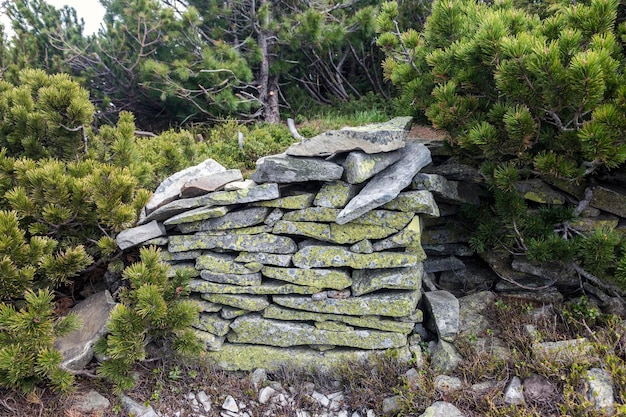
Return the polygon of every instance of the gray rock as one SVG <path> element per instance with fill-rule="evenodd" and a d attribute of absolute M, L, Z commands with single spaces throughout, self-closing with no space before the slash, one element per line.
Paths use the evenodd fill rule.
<path fill-rule="evenodd" d="M 264 225 L 265 224 L 271 227 L 279 220 L 283 217 L 284 213 L 284 211 L 279 208 L 274 208 L 267 216 L 264 221 Z"/>
<path fill-rule="evenodd" d="M 163 222 L 166 226 L 182 224 L 183 223 L 189 223 L 225 216 L 230 210 L 230 208 L 226 206 L 218 206 L 216 207 L 210 206 L 208 207 L 201 207 L 184 212 L 168 219 Z"/>
<path fill-rule="evenodd" d="M 580 278 L 572 266 L 561 262 L 544 262 L 538 265 L 532 262 L 524 256 L 515 256 L 511 264 L 511 268 L 516 271 L 532 275 L 532 276 L 541 277 L 546 283 L 551 282 L 561 289 L 566 288 L 573 291 L 577 290 L 580 286 Z"/>
<path fill-rule="evenodd" d="M 217 351 L 221 349 L 223 345 L 225 340 L 225 336 L 217 336 L 212 333 L 205 331 L 197 329 L 193 329 L 194 334 L 196 338 L 200 341 L 206 350 L 211 351 Z"/>
<path fill-rule="evenodd" d="M 120 249 L 124 250 L 140 244 L 151 239 L 166 235 L 166 231 L 164 226 L 156 221 L 152 221 L 146 224 L 121 231 L 116 237 L 116 241 Z"/>
<path fill-rule="evenodd" d="M 263 295 L 248 295 L 240 294 L 236 295 L 226 294 L 206 294 L 202 297 L 211 302 L 249 311 L 260 311 L 269 306 L 268 296 Z"/>
<path fill-rule="evenodd" d="M 245 314 L 249 313 L 249 311 L 232 307 L 227 306 L 223 306 L 221 310 L 220 311 L 220 317 L 227 320 L 232 320 Z"/>
<path fill-rule="evenodd" d="M 567 200 L 565 195 L 553 189 L 546 183 L 539 179 L 529 179 L 531 180 L 518 181 L 513 184 L 518 193 L 522 195 L 527 200 L 542 204 L 559 205 L 564 204 Z"/>
<path fill-rule="evenodd" d="M 431 364 L 436 371 L 440 373 L 447 374 L 454 372 L 463 359 L 454 346 L 454 345 L 442 339 L 435 343 L 431 343 L 433 347 L 429 346 L 429 350 L 431 355 Z"/>
<path fill-rule="evenodd" d="M 626 217 L 626 191 L 621 188 L 613 186 L 597 186 L 594 191 L 590 206 L 597 208 L 622 217 Z"/>
<path fill-rule="evenodd" d="M 439 287 L 461 296 L 468 292 L 477 291 L 484 291 L 493 288 L 495 283 L 500 279 L 488 266 L 477 262 L 466 260 L 464 263 L 466 268 L 440 272 L 438 283 Z"/>
<path fill-rule="evenodd" d="M 258 183 L 274 182 L 277 183 L 288 183 L 314 181 L 331 181 L 340 179 L 344 169 L 339 165 L 320 158 L 299 158 L 281 154 L 260 158 L 256 163 L 256 171 L 251 175 L 251 179 Z"/>
<path fill-rule="evenodd" d="M 162 181 L 145 207 L 146 214 L 149 214 L 157 208 L 178 198 L 185 183 L 200 177 L 207 176 L 217 173 L 226 171 L 227 169 L 212 159 L 208 159 L 197 165 L 190 167 L 176 173 Z"/>
<path fill-rule="evenodd" d="M 402 152 L 402 158 L 398 161 L 384 170 L 375 175 L 361 191 L 357 196 L 353 198 L 339 214 L 336 221 L 339 224 L 344 224 L 355 219 L 373 209 L 381 206 L 395 199 L 401 191 L 409 185 L 414 175 L 422 168 L 432 162 L 431 161 L 430 151 L 422 144 L 413 142 L 408 142 Z"/>
<path fill-rule="evenodd" d="M 523 393 L 526 401 L 532 404 L 543 404 L 557 400 L 556 396 L 557 392 L 554 385 L 545 377 L 537 374 L 534 374 L 523 380 Z"/>
<path fill-rule="evenodd" d="M 291 258 L 295 266 L 306 269 L 313 268 L 336 267 L 342 267 L 347 266 L 356 269 L 378 269 L 415 266 L 418 261 L 418 257 L 414 254 L 410 253 L 388 252 L 378 252 L 370 254 L 357 254 L 341 247 L 331 246 L 308 246 L 301 249 Z"/>
<path fill-rule="evenodd" d="M 262 280 L 262 276 L 260 272 L 245 274 L 220 273 L 207 270 L 202 270 L 200 273 L 200 277 L 205 280 L 210 282 L 243 286 L 253 286 L 260 285 Z"/>
<path fill-rule="evenodd" d="M 250 376 L 250 382 L 254 389 L 258 391 L 265 383 L 267 380 L 267 372 L 264 368 L 258 368 L 254 370 Z"/>
<path fill-rule="evenodd" d="M 357 186 L 339 180 L 337 181 L 325 183 L 317 194 L 313 202 L 314 206 L 330 208 L 343 208 L 356 194 L 358 190 Z"/>
<path fill-rule="evenodd" d="M 261 404 L 265 404 L 269 402 L 272 397 L 276 394 L 276 390 L 268 386 L 261 388 L 258 395 L 258 402 Z"/>
<path fill-rule="evenodd" d="M 229 183 L 224 186 L 224 191 L 232 191 L 241 190 L 254 187 L 258 185 L 258 184 L 253 181 L 249 179 L 245 179 L 247 180 L 240 181 L 236 181 Z"/>
<path fill-rule="evenodd" d="M 456 243 L 466 243 L 470 241 L 470 236 L 461 232 L 457 229 L 446 226 L 443 227 L 427 228 L 423 230 L 421 240 L 423 245 L 434 245 Z"/>
<path fill-rule="evenodd" d="M 352 295 L 359 296 L 382 289 L 415 290 L 420 290 L 423 272 L 423 268 L 421 262 L 414 267 L 372 270 L 357 270 L 353 271 Z"/>
<path fill-rule="evenodd" d="M 358 150 L 371 154 L 394 151 L 403 147 L 412 121 L 412 117 L 398 117 L 387 122 L 356 127 L 345 127 L 340 130 L 334 130 L 328 131 L 300 143 L 295 144 L 289 147 L 286 153 L 293 156 L 327 156 L 337 153 Z"/>
<path fill-rule="evenodd" d="M 312 207 L 299 210 L 288 212 L 283 215 L 282 220 L 288 221 L 311 222 L 335 222 L 336 218 L 340 211 L 339 209 L 335 209 L 320 207 Z"/>
<path fill-rule="evenodd" d="M 135 401 L 128 396 L 124 394 L 122 394 L 119 399 L 127 414 L 136 417 L 160 417 L 154 410 L 151 406 L 146 406 Z"/>
<path fill-rule="evenodd" d="M 348 154 L 343 164 L 344 170 L 343 179 L 349 183 L 354 184 L 359 184 L 367 180 L 399 160 L 403 156 L 400 151 L 372 154 L 371 155 L 361 151 L 355 151 Z"/>
<path fill-rule="evenodd" d="M 484 183 L 484 178 L 480 171 L 476 168 L 453 161 L 451 162 L 447 162 L 443 164 L 435 166 L 433 165 L 425 168 L 423 172 L 440 175 L 450 180 L 461 181 L 465 181 L 477 183 L 477 184 Z"/>
<path fill-rule="evenodd" d="M 508 404 L 517 405 L 524 403 L 524 399 L 523 388 L 522 383 L 519 377 L 514 376 L 511 380 L 505 391 L 504 396 L 504 402 Z"/>
<path fill-rule="evenodd" d="M 233 412 L 233 413 L 237 413 L 239 412 L 239 408 L 236 401 L 235 400 L 231 395 L 228 395 L 222 405 L 222 409 Z"/>
<path fill-rule="evenodd" d="M 420 417 L 465 417 L 465 415 L 453 405 L 449 403 L 442 401 L 438 401 L 429 406 L 425 411 Z"/>
<path fill-rule="evenodd" d="M 613 389 L 613 380 L 611 376 L 606 370 L 599 368 L 590 368 L 583 377 L 583 393 L 588 400 L 593 404 L 595 409 L 603 411 L 612 416 L 615 412 L 615 399 Z"/>
<path fill-rule="evenodd" d="M 262 283 L 261 285 L 249 286 L 245 286 L 222 284 L 214 283 L 203 280 L 192 280 L 189 288 L 193 291 L 204 294 L 264 294 L 268 295 L 283 294 L 314 294 L 320 292 L 319 288 L 298 285 L 286 283 L 274 282 Z"/>
<path fill-rule="evenodd" d="M 433 257 L 427 258 L 424 262 L 424 272 L 436 272 L 456 270 L 462 269 L 466 268 L 464 262 L 453 256 L 447 257 L 441 257 L 437 258 Z"/>
<path fill-rule="evenodd" d="M 220 189 L 230 183 L 243 180 L 243 178 L 240 170 L 236 169 L 230 169 L 224 171 L 201 177 L 199 176 L 187 182 L 181 187 L 180 196 L 184 198 L 194 197 L 206 194 Z"/>
<path fill-rule="evenodd" d="M 267 277 L 296 284 L 320 288 L 341 290 L 350 287 L 352 280 L 349 273 L 343 270 L 327 269 L 311 269 L 289 268 L 282 268 L 270 266 L 264 266 L 262 270 L 262 274 Z"/>
<path fill-rule="evenodd" d="M 563 366 L 568 366 L 574 363 L 579 362 L 585 357 L 588 361 L 590 356 L 593 352 L 593 347 L 586 338 L 573 339 L 554 342 L 532 343 L 532 350 L 535 358 L 542 360 L 549 360 Z"/>
<path fill-rule="evenodd" d="M 291 263 L 291 254 L 280 254 L 257 252 L 241 252 L 235 259 L 236 262 L 247 263 L 252 262 L 256 262 L 260 263 L 264 265 L 271 265 L 283 267 L 288 267 Z"/>
<path fill-rule="evenodd" d="M 254 204 L 257 206 L 268 207 L 291 210 L 298 210 L 305 209 L 310 207 L 315 197 L 316 193 L 304 192 L 297 192 L 293 195 L 289 195 L 279 198 L 271 200 L 261 202 Z"/>
<path fill-rule="evenodd" d="M 270 209 L 263 207 L 249 207 L 237 211 L 233 211 L 221 217 L 209 219 L 191 223 L 184 223 L 177 226 L 182 233 L 190 233 L 202 231 L 212 231 L 227 230 L 237 228 L 241 228 L 262 224 Z M 172 237 L 170 237 L 170 246 L 172 243 Z"/>
<path fill-rule="evenodd" d="M 234 261 L 235 257 L 233 255 L 213 253 L 208 252 L 196 258 L 195 269 L 200 270 L 208 270 L 215 273 L 240 274 L 252 274 L 260 271 L 262 266 L 261 264 L 250 263 L 248 264 L 241 264 Z"/>
<path fill-rule="evenodd" d="M 110 401 L 106 398 L 97 392 L 92 390 L 85 394 L 80 396 L 73 404 L 72 409 L 76 410 L 82 413 L 85 413 L 97 415 L 102 415 L 110 406 Z"/>
<path fill-rule="evenodd" d="M 349 250 L 356 253 L 369 254 L 370 254 L 374 252 L 373 246 L 370 240 L 368 239 L 364 239 L 350 246 Z"/>
<path fill-rule="evenodd" d="M 467 245 L 456 243 L 451 244 L 429 245 L 423 245 L 423 249 L 427 255 L 432 256 L 444 256 L 451 255 L 465 257 L 473 256 L 476 252 Z M 424 227 L 428 227 L 425 224 Z"/>
<path fill-rule="evenodd" d="M 410 248 L 411 252 L 418 254 L 421 261 L 427 258 L 421 246 L 421 241 L 422 229 L 419 216 L 414 216 L 410 223 L 406 227 L 396 234 L 375 243 L 372 246 L 375 251 L 398 248 Z"/>
<path fill-rule="evenodd" d="M 459 305 L 459 335 L 468 336 L 476 336 L 480 334 L 489 327 L 489 322 L 482 313 L 495 302 L 496 298 L 495 294 L 489 291 L 483 291 L 462 297 L 458 299 Z"/>
<path fill-rule="evenodd" d="M 393 200 L 383 205 L 383 208 L 390 210 L 395 210 L 414 213 L 423 214 L 434 217 L 438 217 L 440 213 L 437 203 L 436 203 L 433 195 L 429 191 L 423 190 L 421 191 L 408 191 L 399 193 Z"/>
<path fill-rule="evenodd" d="M 435 386 L 438 390 L 445 393 L 455 391 L 461 390 L 463 384 L 460 378 L 446 375 L 437 375 L 434 380 Z"/>
<path fill-rule="evenodd" d="M 435 174 L 417 173 L 411 183 L 411 187 L 416 190 L 427 190 L 433 193 L 438 201 L 442 201 L 456 203 L 466 203 L 476 205 L 480 203 L 479 197 L 480 191 L 480 187 L 474 183 L 451 181 L 440 175 Z"/>
<path fill-rule="evenodd" d="M 402 410 L 402 396 L 394 396 L 388 397 L 383 399 L 382 407 L 382 411 L 384 415 L 395 414 Z"/>
<path fill-rule="evenodd" d="M 107 289 L 91 296 L 75 305 L 71 311 L 76 314 L 83 325 L 79 329 L 72 331 L 69 335 L 55 339 L 55 349 L 59 350 L 63 356 L 62 368 L 70 370 L 82 370 L 91 360 L 94 354 L 93 347 L 96 342 L 107 333 L 106 325 L 112 310 L 116 304 Z"/>
<path fill-rule="evenodd" d="M 438 334 L 439 338 L 452 343 L 456 337 L 459 330 L 459 302 L 451 293 L 442 290 L 440 291 L 433 291 L 424 293 L 425 309 L 427 318 L 426 327 Z"/>
<path fill-rule="evenodd" d="M 171 236 L 169 244 L 168 250 L 172 252 L 180 252 L 198 249 L 213 249 L 218 248 L 232 251 L 255 252 L 259 252 L 281 254 L 288 254 L 296 252 L 297 248 L 296 244 L 291 238 L 268 233 L 263 233 L 251 235 L 244 234 L 240 235 L 229 234 L 221 235 L 204 234 L 200 232 L 193 235 L 183 235 Z"/>
<path fill-rule="evenodd" d="M 224 336 L 227 334 L 230 328 L 231 321 L 223 319 L 218 314 L 213 314 L 201 313 L 196 321 L 193 325 L 195 328 L 212 334 L 219 337 Z"/>

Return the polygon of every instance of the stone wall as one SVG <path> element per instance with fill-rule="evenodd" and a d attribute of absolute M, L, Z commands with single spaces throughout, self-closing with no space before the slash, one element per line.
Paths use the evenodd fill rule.
<path fill-rule="evenodd" d="M 197 336 L 203 340 L 211 358 L 227 369 L 273 368 L 286 363 L 329 365 L 335 361 L 392 349 L 408 358 L 411 337 L 415 324 L 424 320 L 419 307 L 425 255 L 420 242 L 423 220 L 439 217 L 439 209 L 429 188 L 442 187 L 438 176 L 416 176 L 420 170 L 431 163 L 430 151 L 422 142 L 406 140 L 411 118 L 398 118 L 383 124 L 332 131 L 292 146 L 286 153 L 260 158 L 250 180 L 244 181 L 239 171 L 226 169 L 212 160 L 178 173 L 164 181 L 156 191 L 137 227 L 121 232 L 117 240 L 122 250 L 142 243 L 162 246 L 163 259 L 170 263 L 173 271 L 181 267 L 193 271 L 192 292 L 202 311 L 195 326 Z"/>

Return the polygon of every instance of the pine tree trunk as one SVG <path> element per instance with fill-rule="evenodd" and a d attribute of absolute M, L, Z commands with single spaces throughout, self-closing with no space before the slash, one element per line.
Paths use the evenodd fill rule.
<path fill-rule="evenodd" d="M 263 108 L 262 115 L 263 121 L 271 123 L 276 123 L 280 122 L 280 118 L 278 102 L 278 76 L 270 76 L 270 66 L 272 43 L 268 40 L 269 36 L 266 30 L 267 25 L 260 21 L 260 26 L 257 35 L 257 40 L 261 56 L 261 62 L 259 74 L 259 100 Z M 263 0 L 260 3 L 261 8 L 267 1 Z"/>

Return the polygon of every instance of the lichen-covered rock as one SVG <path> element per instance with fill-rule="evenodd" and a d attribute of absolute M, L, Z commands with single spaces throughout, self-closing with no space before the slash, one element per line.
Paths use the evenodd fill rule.
<path fill-rule="evenodd" d="M 614 229 L 618 226 L 620 218 L 609 214 L 604 214 L 599 216 L 589 217 L 581 217 L 574 219 L 569 222 L 569 225 L 573 228 L 581 232 L 586 233 L 591 232 L 596 229 L 603 228 L 610 229 Z"/>
<path fill-rule="evenodd" d="M 257 294 L 264 295 L 287 294 L 306 294 L 310 295 L 320 292 L 320 288 L 311 287 L 279 282 L 262 283 L 261 285 L 249 286 L 243 286 L 223 284 L 214 283 L 203 280 L 191 280 L 190 286 L 190 290 L 202 294 Z"/>
<path fill-rule="evenodd" d="M 184 223 L 189 223 L 214 218 L 221 217 L 227 214 L 230 210 L 230 208 L 226 206 L 220 206 L 214 207 L 202 207 L 184 212 L 174 216 L 164 221 L 164 225 L 168 226 L 171 225 L 176 225 Z"/>
<path fill-rule="evenodd" d="M 305 209 L 310 207 L 315 197 L 315 193 L 297 193 L 299 194 L 279 198 L 272 200 L 261 202 L 256 204 L 257 206 L 277 208 L 293 210 L 301 209 Z"/>
<path fill-rule="evenodd" d="M 184 261 L 189 260 L 194 260 L 203 253 L 199 250 L 191 250 L 189 251 L 181 252 L 177 252 L 161 251 L 160 254 L 161 259 L 166 262 Z"/>
<path fill-rule="evenodd" d="M 352 280 L 348 272 L 342 270 L 320 269 L 281 268 L 269 266 L 264 266 L 261 273 L 266 277 L 288 282 L 299 285 L 309 286 L 319 288 L 327 288 L 340 290 L 351 286 Z"/>
<path fill-rule="evenodd" d="M 273 233 L 280 234 L 286 234 L 310 237 L 315 239 L 328 241 L 330 238 L 330 228 L 329 224 L 310 222 L 293 222 L 284 220 L 280 220 L 275 223 L 273 230 Z"/>
<path fill-rule="evenodd" d="M 255 314 L 240 317 L 234 320 L 229 327 L 233 330 L 227 337 L 230 343 L 250 343 L 284 347 L 303 345 L 318 344 L 353 347 L 363 349 L 385 349 L 402 347 L 406 345 L 406 334 L 366 330 L 338 331 L 320 329 L 313 325 L 302 323 L 296 323 L 267 319 Z"/>
<path fill-rule="evenodd" d="M 421 247 L 421 238 L 422 230 L 419 216 L 414 216 L 411 221 L 406 227 L 396 234 L 373 244 L 373 248 L 375 251 L 379 251 L 396 248 L 406 247 L 411 248 L 413 253 L 419 253 L 421 257 L 420 261 L 426 258 Z"/>
<path fill-rule="evenodd" d="M 260 272 L 245 274 L 238 274 L 214 272 L 209 270 L 203 270 L 199 272 L 201 278 L 207 281 L 216 283 L 243 286 L 250 286 L 261 285 L 262 277 Z"/>
<path fill-rule="evenodd" d="M 415 266 L 418 261 L 417 255 L 410 253 L 386 252 L 381 252 L 369 254 L 358 254 L 341 247 L 331 246 L 308 246 L 301 249 L 293 256 L 292 260 L 295 266 L 306 269 L 310 268 L 343 267 L 347 266 L 356 269 L 376 269 L 402 267 Z"/>
<path fill-rule="evenodd" d="M 383 226 L 359 224 L 354 222 L 344 224 L 330 223 L 330 236 L 328 240 L 331 242 L 339 244 L 352 244 L 365 239 L 383 239 L 397 232 L 398 229 Z"/>
<path fill-rule="evenodd" d="M 265 183 L 269 182 L 282 183 L 288 183 L 314 181 L 331 181 L 340 179 L 344 169 L 339 165 L 321 158 L 301 158 L 290 156 L 283 154 L 276 155 L 263 157 L 256 161 L 256 170 L 252 174 L 250 178 L 257 183 Z"/>
<path fill-rule="evenodd" d="M 456 407 L 452 404 L 442 401 L 437 401 L 425 410 L 419 417 L 465 417 L 465 415 Z"/>
<path fill-rule="evenodd" d="M 469 236 L 456 229 L 443 226 L 444 227 L 431 228 L 427 228 L 422 231 L 421 241 L 423 245 L 431 245 L 455 243 L 465 243 L 469 242 Z"/>
<path fill-rule="evenodd" d="M 392 332 L 408 334 L 413 330 L 414 323 L 404 322 L 381 318 L 377 316 L 354 316 L 312 312 L 285 308 L 272 304 L 261 313 L 266 318 L 288 321 L 312 321 L 317 323 L 328 321 L 339 321 L 355 327 L 369 328 Z"/>
<path fill-rule="evenodd" d="M 236 295 L 226 294 L 205 294 L 203 298 L 211 302 L 228 306 L 249 311 L 260 311 L 266 308 L 270 304 L 266 295 L 252 295 L 240 294 Z"/>
<path fill-rule="evenodd" d="M 209 219 L 191 223 L 183 223 L 178 225 L 178 229 L 183 233 L 190 233 L 202 231 L 217 231 L 234 229 L 252 226 L 262 223 L 269 212 L 269 208 L 259 207 L 251 207 L 240 210 L 231 212 L 221 217 Z"/>
<path fill-rule="evenodd" d="M 590 368 L 585 374 L 583 378 L 583 393 L 588 400 L 591 401 L 595 409 L 604 411 L 609 415 L 613 415 L 615 412 L 615 399 L 613 391 L 613 379 L 608 371 L 600 368 Z"/>
<path fill-rule="evenodd" d="M 180 197 L 185 198 L 194 197 L 206 194 L 220 189 L 231 182 L 242 181 L 243 177 L 240 170 L 236 169 L 231 169 L 205 176 L 198 176 L 185 183 L 181 188 L 180 193 Z"/>
<path fill-rule="evenodd" d="M 253 181 L 249 179 L 246 179 L 246 180 L 230 182 L 224 186 L 224 191 L 233 191 L 245 189 L 254 187 L 258 185 L 258 184 Z"/>
<path fill-rule="evenodd" d="M 219 312 L 222 308 L 222 306 L 196 297 L 195 296 L 191 298 L 190 299 L 190 303 L 191 302 L 197 306 L 200 312 L 211 313 Z"/>
<path fill-rule="evenodd" d="M 359 296 L 382 289 L 388 289 L 411 290 L 419 291 L 421 288 L 423 269 L 421 262 L 414 267 L 404 268 L 383 269 L 369 270 L 355 270 L 352 275 L 353 278 L 352 291 L 353 296 Z"/>
<path fill-rule="evenodd" d="M 430 329 L 436 332 L 439 338 L 452 343 L 456 337 L 459 331 L 459 303 L 456 297 L 447 291 L 441 290 L 437 291 L 432 291 L 424 293 L 425 307 L 425 311 L 428 318 L 425 324 Z"/>
<path fill-rule="evenodd" d="M 374 251 L 372 243 L 369 239 L 364 239 L 350 246 L 350 251 L 357 253 L 367 254 L 371 254 Z"/>
<path fill-rule="evenodd" d="M 170 264 L 168 268 L 167 275 L 169 278 L 176 276 L 177 273 L 181 272 L 190 277 L 200 277 L 200 271 L 195 268 L 195 262 L 181 262 L 179 263 Z"/>
<path fill-rule="evenodd" d="M 223 307 L 220 311 L 220 317 L 221 317 L 227 320 L 232 320 L 245 314 L 249 313 L 249 311 L 228 306 L 223 306 Z"/>
<path fill-rule="evenodd" d="M 273 227 L 275 223 L 283 217 L 284 213 L 283 209 L 278 208 L 274 208 L 267 216 L 264 221 L 264 224 Z"/>
<path fill-rule="evenodd" d="M 356 195 L 358 188 L 354 185 L 339 180 L 336 181 L 325 183 L 318 192 L 312 204 L 319 207 L 336 208 L 342 208 Z"/>
<path fill-rule="evenodd" d="M 401 212 L 389 210 L 382 210 L 372 210 L 346 224 L 351 224 L 368 225 L 385 227 L 400 230 L 406 226 L 414 217 L 413 213 L 407 212 Z"/>
<path fill-rule="evenodd" d="M 165 227 L 161 224 L 155 221 L 151 221 L 150 223 L 121 231 L 116 238 L 116 242 L 119 248 L 123 250 L 127 249 L 140 244 L 146 241 L 160 236 L 164 236 L 166 233 Z"/>
<path fill-rule="evenodd" d="M 533 343 L 532 348 L 533 353 L 536 358 L 553 362 L 563 366 L 569 366 L 574 363 L 580 362 L 584 358 L 589 361 L 589 356 L 593 351 L 593 345 L 585 338 L 574 339 L 552 342 L 537 342 Z"/>
<path fill-rule="evenodd" d="M 443 374 L 449 374 L 453 372 L 463 360 L 462 356 L 458 352 L 452 343 L 450 343 L 444 340 L 440 340 L 433 344 L 431 349 L 429 346 L 429 348 L 431 355 L 431 364 L 436 371 Z"/>
<path fill-rule="evenodd" d="M 362 316 L 365 315 L 376 315 L 392 317 L 402 317 L 410 315 L 415 309 L 420 295 L 420 291 L 407 291 L 405 292 L 394 292 L 370 294 L 359 297 L 351 297 L 344 299 L 330 299 L 330 298 L 315 300 L 309 297 L 303 297 L 287 295 L 283 296 L 276 296 L 272 299 L 276 304 L 293 309 L 322 313 Z"/>
<path fill-rule="evenodd" d="M 231 322 L 222 318 L 216 314 L 200 313 L 197 321 L 192 325 L 197 329 L 208 332 L 219 337 L 224 336 L 228 333 L 230 326 Z"/>
<path fill-rule="evenodd" d="M 395 163 L 379 173 L 370 180 L 357 196 L 352 199 L 340 213 L 337 218 L 336 222 L 340 224 L 346 223 L 358 217 L 375 208 L 382 206 L 396 198 L 401 191 L 409 185 L 414 175 L 422 168 L 432 162 L 430 152 L 423 144 L 414 142 L 408 142 L 402 150 L 402 158 Z"/>
<path fill-rule="evenodd" d="M 542 204 L 561 205 L 566 202 L 566 197 L 558 191 L 556 191 L 540 179 L 529 179 L 531 180 L 518 181 L 514 183 L 515 189 L 527 200 Z"/>
<path fill-rule="evenodd" d="M 425 214 L 430 216 L 437 217 L 440 215 L 439 209 L 432 194 L 426 190 L 419 191 L 408 191 L 399 193 L 393 200 L 383 205 L 383 208 L 390 210 L 395 210 L 419 214 Z"/>
<path fill-rule="evenodd" d="M 196 337 L 208 351 L 219 351 L 222 347 L 225 340 L 224 336 L 220 337 L 208 332 L 196 329 L 194 329 L 194 333 Z"/>
<path fill-rule="evenodd" d="M 265 233 L 250 235 L 235 235 L 231 234 L 221 235 L 216 235 L 204 234 L 200 232 L 193 235 L 183 235 L 171 236 L 169 243 L 168 250 L 175 253 L 197 249 L 212 249 L 216 248 L 236 251 L 287 254 L 296 252 L 297 246 L 295 242 L 289 237 Z"/>
<path fill-rule="evenodd" d="M 287 221 L 300 222 L 334 222 L 340 211 L 339 209 L 335 209 L 322 207 L 312 207 L 303 209 L 285 213 L 281 219 Z"/>
<path fill-rule="evenodd" d="M 454 256 L 450 256 L 446 257 L 430 257 L 424 261 L 424 268 L 425 272 L 438 272 L 456 270 L 464 269 L 465 265 L 463 261 L 460 260 Z"/>
<path fill-rule="evenodd" d="M 287 254 L 280 254 L 257 252 L 241 252 L 235 259 L 236 262 L 247 263 L 252 262 L 256 262 L 260 263 L 264 265 L 271 265 L 283 267 L 287 267 L 291 265 L 291 255 Z"/>
<path fill-rule="evenodd" d="M 347 182 L 353 184 L 359 184 L 365 181 L 399 160 L 402 156 L 401 152 L 397 150 L 390 152 L 373 154 L 369 154 L 359 151 L 350 152 L 343 163 L 344 171 L 343 179 Z"/>
<path fill-rule="evenodd" d="M 195 268 L 198 270 L 208 270 L 215 273 L 244 274 L 250 274 L 261 271 L 262 264 L 249 263 L 247 264 L 241 264 L 234 261 L 235 257 L 228 254 L 206 253 L 196 258 Z"/>

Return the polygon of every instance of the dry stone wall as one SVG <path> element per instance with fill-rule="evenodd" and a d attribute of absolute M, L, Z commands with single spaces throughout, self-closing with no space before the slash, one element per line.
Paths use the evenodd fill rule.
<path fill-rule="evenodd" d="M 425 256 L 421 245 L 422 219 L 439 217 L 439 209 L 428 186 L 415 182 L 416 175 L 432 161 L 430 151 L 422 142 L 406 140 L 411 118 L 398 118 L 386 123 L 330 132 L 289 148 L 285 154 L 268 156 L 260 159 L 250 181 L 210 160 L 174 175 L 163 182 L 146 208 L 138 226 L 120 233 L 117 244 L 124 249 L 140 244 L 161 245 L 163 259 L 171 264 L 171 272 L 184 267 L 194 274 L 191 288 L 201 310 L 195 329 L 213 360 L 228 369 L 274 368 L 283 364 L 329 365 L 336 361 L 392 349 L 407 357 L 414 326 L 424 318 L 419 307 Z"/>

